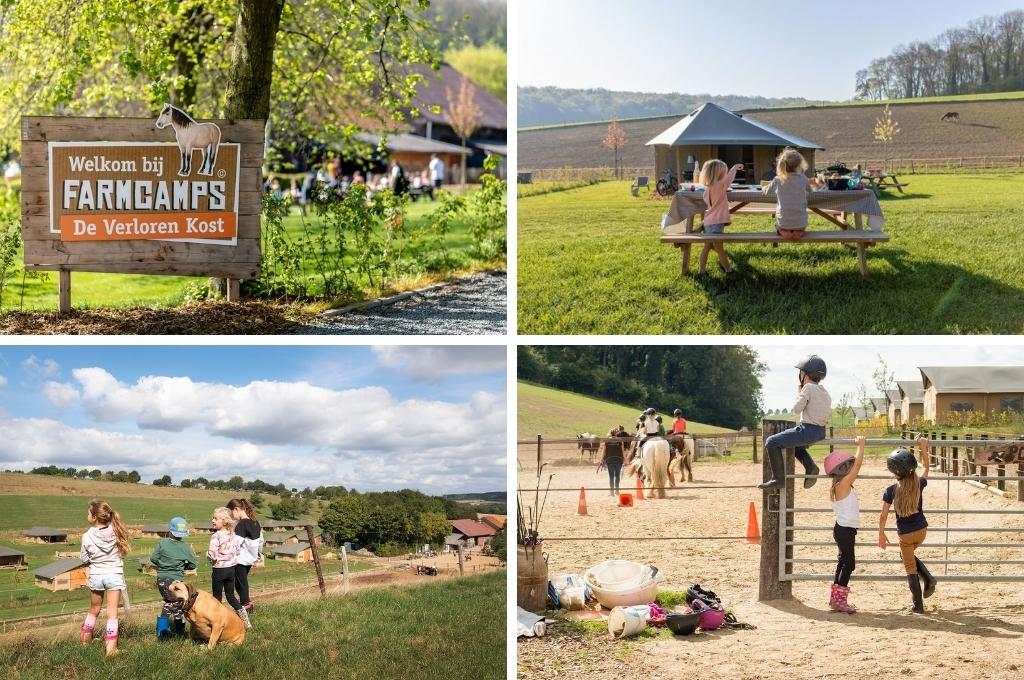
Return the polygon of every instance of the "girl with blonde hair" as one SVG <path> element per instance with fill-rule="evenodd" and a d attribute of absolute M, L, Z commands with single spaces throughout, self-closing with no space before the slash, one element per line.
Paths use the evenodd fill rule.
<path fill-rule="evenodd" d="M 916 471 L 918 463 L 912 451 L 906 448 L 897 449 L 890 454 L 887 461 L 887 468 L 896 476 L 897 482 L 886 489 L 883 495 L 883 503 L 879 521 L 878 547 L 885 549 L 889 542 L 885 532 L 886 523 L 890 507 L 895 511 L 900 550 L 913 600 L 913 612 L 924 613 L 922 597 L 930 597 L 935 590 L 936 580 L 914 552 L 926 539 L 928 525 L 923 509 L 923 489 L 927 486 L 929 466 L 928 451 L 928 439 L 922 436 L 917 439 L 920 457 L 923 463 L 923 471 L 919 478 Z M 921 578 L 924 582 L 924 590 L 922 594 Z"/>
<path fill-rule="evenodd" d="M 739 163 L 729 169 L 722 160 L 714 159 L 705 163 L 700 172 L 699 183 L 705 187 L 704 200 L 708 207 L 704 214 L 702 226 L 706 234 L 723 234 L 726 226 L 732 222 L 727 195 L 728 188 L 735 179 L 737 172 L 745 167 Z M 706 274 L 707 259 L 712 249 L 716 251 L 720 265 L 727 274 L 732 271 L 730 262 L 725 252 L 723 241 L 709 241 L 704 244 L 699 261 L 699 274 Z"/>
<path fill-rule="evenodd" d="M 117 643 L 119 634 L 118 607 L 121 591 L 125 589 L 123 559 L 131 550 L 127 531 L 116 513 L 105 500 L 93 499 L 88 504 L 87 518 L 90 528 L 81 538 L 80 559 L 89 565 L 88 586 L 90 593 L 90 608 L 81 629 L 81 643 L 88 644 L 91 640 L 97 618 L 106 595 L 106 626 L 104 638 L 106 656 L 118 654 Z"/>
<path fill-rule="evenodd" d="M 795 148 L 785 148 L 776 159 L 776 176 L 762 189 L 765 195 L 774 193 L 777 201 L 776 218 L 776 232 L 786 241 L 799 241 L 803 236 L 808 225 L 807 206 L 807 197 L 813 190 L 810 180 L 805 174 L 808 168 L 807 162 Z"/>
<path fill-rule="evenodd" d="M 235 537 L 233 530 L 235 523 L 231 510 L 226 507 L 218 507 L 213 512 L 211 520 L 214 530 L 210 540 L 207 556 L 212 566 L 212 594 L 219 602 L 224 595 L 228 603 L 237 614 L 247 629 L 251 627 L 247 611 L 235 595 L 235 566 L 237 565 L 240 546 Z"/>

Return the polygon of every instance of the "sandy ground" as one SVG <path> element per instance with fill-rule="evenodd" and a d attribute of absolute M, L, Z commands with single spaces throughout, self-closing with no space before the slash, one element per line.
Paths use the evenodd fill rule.
<path fill-rule="evenodd" d="M 853 616 L 829 612 L 827 582 L 795 582 L 792 601 L 757 602 L 760 547 L 741 540 L 594 540 L 614 536 L 744 536 L 751 500 L 761 514 L 761 492 L 756 489 L 687 489 L 683 484 L 666 499 L 642 501 L 634 508 L 619 508 L 608 492 L 587 491 L 588 516 L 576 515 L 579 492 L 552 492 L 543 515 L 541 535 L 553 538 L 546 543 L 551 574 L 582 571 L 601 560 L 620 558 L 652 563 L 666 576 L 661 589 L 680 590 L 695 582 L 716 591 L 741 621 L 757 626 L 757 631 L 713 631 L 692 637 L 613 643 L 604 638 L 567 630 L 543 640 L 521 639 L 518 644 L 520 678 L 581 678 L 614 673 L 618 678 L 673 678 L 688 675 L 709 678 L 749 679 L 785 676 L 789 679 L 889 675 L 916 678 L 1020 678 L 1016 665 L 1024 666 L 1016 650 L 1024 636 L 1024 590 L 1021 583 L 943 582 L 944 565 L 933 565 L 932 571 L 941 580 L 934 596 L 926 600 L 926 615 L 909 614 L 910 594 L 904 582 L 851 582 L 851 601 L 862 610 Z M 1024 532 L 950 532 L 950 541 L 1020 543 L 1020 549 L 950 549 L 948 559 L 1024 559 Z M 754 485 L 762 479 L 760 463 L 697 463 L 695 485 Z M 1020 502 L 1003 499 L 958 481 L 949 487 L 949 508 L 1024 509 Z M 547 466 L 544 477 L 553 472 L 552 488 L 607 485 L 606 474 L 596 475 L 592 466 Z M 932 541 L 944 541 L 947 482 L 935 482 L 924 492 Z M 881 550 L 874 545 L 858 547 L 858 560 L 885 559 L 885 564 L 858 564 L 860 573 L 903 575 L 897 549 Z M 1024 515 L 950 515 L 950 527 L 1024 528 Z M 828 507 L 828 487 L 821 480 L 812 490 L 797 489 L 796 507 Z M 885 480 L 861 480 L 856 486 L 864 509 L 878 509 Z M 1020 565 L 948 565 L 948 573 L 1024 573 Z M 830 513 L 797 513 L 796 525 L 832 526 Z M 859 541 L 876 542 L 877 514 L 863 514 Z M 835 559 L 835 547 L 800 547 L 796 557 Z M 833 563 L 795 565 L 798 572 L 832 573 Z M 798 532 L 798 540 L 831 540 L 831 531 Z M 945 559 L 942 547 L 918 551 L 923 561 Z M 884 474 L 882 462 L 868 461 L 863 474 Z M 536 473 L 527 468 L 520 472 L 521 487 Z M 624 490 L 636 484 L 632 478 L 623 481 Z M 579 537 L 587 540 L 561 541 L 557 537 Z"/>

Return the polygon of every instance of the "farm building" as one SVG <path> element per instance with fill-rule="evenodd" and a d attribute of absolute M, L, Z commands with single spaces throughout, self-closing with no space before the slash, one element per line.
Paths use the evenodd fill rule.
<path fill-rule="evenodd" d="M 306 523 L 298 520 L 268 520 L 261 523 L 261 527 L 266 530 L 267 529 L 285 531 L 297 531 L 305 529 Z"/>
<path fill-rule="evenodd" d="M 458 520 L 450 520 L 453 530 L 453 535 L 457 537 L 460 541 L 465 541 L 464 545 L 471 546 L 480 546 L 485 544 L 496 534 L 496 530 L 487 524 L 468 519 L 460 519 Z"/>
<path fill-rule="evenodd" d="M 409 175 L 420 173 L 427 168 L 433 154 L 437 155 L 446 168 L 446 181 L 452 181 L 459 176 L 454 169 L 461 166 L 462 155 L 472 155 L 473 148 L 463 149 L 461 146 L 412 134 L 400 133 L 387 134 L 386 147 L 388 159 L 397 161 Z M 380 137 L 369 133 L 355 135 L 360 140 L 375 147 L 380 144 Z"/>
<path fill-rule="evenodd" d="M 62 559 L 39 568 L 33 571 L 36 586 L 53 591 L 74 590 L 82 587 L 86 587 L 88 575 L 88 564 L 77 558 Z"/>
<path fill-rule="evenodd" d="M 1024 412 L 1024 367 L 972 367 L 920 367 L 923 389 L 923 418 L 935 424 L 945 413 L 971 411 L 984 413 L 990 416 L 1004 412 Z"/>
<path fill-rule="evenodd" d="M 168 524 L 145 524 L 142 528 L 142 537 L 162 538 L 170 536 Z"/>
<path fill-rule="evenodd" d="M 284 544 L 273 549 L 273 555 L 274 559 L 287 561 L 302 562 L 310 561 L 312 558 L 312 549 L 309 543 L 303 542 L 298 543 Z"/>
<path fill-rule="evenodd" d="M 26 557 L 24 552 L 5 546 L 0 546 L 0 568 L 17 568 L 26 566 Z"/>
<path fill-rule="evenodd" d="M 195 523 L 190 523 L 189 528 L 191 532 L 196 533 L 214 533 L 215 531 L 212 523 L 206 522 L 197 522 Z"/>
<path fill-rule="evenodd" d="M 870 399 L 872 407 L 872 417 L 880 417 L 884 418 L 887 417 L 888 411 L 888 405 L 886 397 L 874 397 Z"/>
<path fill-rule="evenodd" d="M 754 183 L 773 176 L 776 156 L 786 147 L 796 147 L 809 163 L 808 174 L 813 172 L 815 151 L 824 148 L 815 143 L 767 125 L 743 114 L 738 114 L 711 103 L 705 103 L 647 142 L 646 146 L 655 148 L 655 177 L 661 177 L 668 168 L 682 181 L 695 181 L 692 172 L 695 160 L 700 163 L 715 158 L 723 160 L 729 167 L 740 162 L 745 166 L 745 176 L 739 180 Z"/>
<path fill-rule="evenodd" d="M 292 544 L 300 542 L 300 536 L 298 532 L 263 532 L 264 544 L 267 548 L 271 548 L 285 544 Z"/>
<path fill-rule="evenodd" d="M 901 409 L 901 401 L 900 394 L 898 389 L 890 389 L 886 391 L 886 397 L 887 409 L 886 409 L 888 424 L 891 428 L 898 428 L 902 424 Z"/>
<path fill-rule="evenodd" d="M 859 423 L 871 420 L 874 416 L 873 409 L 858 406 L 853 408 L 853 414 L 855 423 Z"/>
<path fill-rule="evenodd" d="M 504 528 L 506 519 L 505 515 L 483 514 L 478 514 L 478 520 L 482 523 L 486 524 L 494 529 L 498 531 Z"/>
<path fill-rule="evenodd" d="M 37 543 L 63 543 L 67 542 L 67 532 L 49 527 L 36 526 L 25 532 L 25 536 L 30 542 Z"/>
<path fill-rule="evenodd" d="M 900 395 L 902 423 L 906 426 L 910 426 L 919 418 L 923 417 L 923 387 L 921 381 L 897 381 L 898 390 Z"/>

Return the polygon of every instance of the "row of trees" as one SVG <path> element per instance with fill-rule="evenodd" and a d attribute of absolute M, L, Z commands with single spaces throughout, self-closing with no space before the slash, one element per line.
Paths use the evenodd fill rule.
<path fill-rule="evenodd" d="M 525 346 L 518 349 L 518 374 L 521 379 L 635 406 L 638 410 L 650 406 L 669 413 L 680 407 L 687 418 L 724 427 L 755 427 L 761 416 L 761 379 L 766 369 L 758 360 L 753 349 L 743 346 Z"/>
<path fill-rule="evenodd" d="M 138 483 L 142 480 L 140 474 L 136 471 L 102 471 L 98 469 L 68 467 L 64 468 L 53 465 L 34 467 L 28 474 L 34 474 L 82 479 L 90 479 L 102 481 L 111 481 L 133 483 Z"/>
<path fill-rule="evenodd" d="M 1024 10 L 1013 10 L 998 16 L 987 16 L 971 21 L 965 26 L 948 30 L 929 41 L 920 41 L 898 46 L 890 55 L 872 60 L 868 67 L 856 72 L 856 99 L 870 100 L 952 95 L 987 92 L 1011 91 L 1024 89 Z"/>

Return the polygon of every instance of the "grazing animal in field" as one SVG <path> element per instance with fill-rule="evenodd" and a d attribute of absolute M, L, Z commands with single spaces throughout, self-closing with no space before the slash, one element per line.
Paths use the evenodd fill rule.
<path fill-rule="evenodd" d="M 588 454 L 592 464 L 596 455 L 600 447 L 600 437 L 588 432 L 576 435 L 578 442 L 577 447 L 580 453 L 580 462 L 582 463 L 584 454 Z"/>
<path fill-rule="evenodd" d="M 202 151 L 202 160 L 198 175 L 211 176 L 216 162 L 221 136 L 220 128 L 214 123 L 199 123 L 183 111 L 169 104 L 165 104 L 155 124 L 158 129 L 163 129 L 169 126 L 173 127 L 181 156 L 181 164 L 178 175 L 184 177 L 191 173 L 193 151 L 198 150 Z"/>
<path fill-rule="evenodd" d="M 960 116 L 958 112 L 952 111 L 954 112 L 948 112 L 943 115 L 941 119 L 942 122 L 953 122 L 960 123 Z"/>
<path fill-rule="evenodd" d="M 694 478 L 692 468 L 692 463 L 695 457 L 695 445 L 694 438 L 688 435 L 679 434 L 669 437 L 669 441 L 675 451 L 675 454 L 669 466 L 670 471 L 678 468 L 680 481 L 686 481 L 693 482 Z"/>
<path fill-rule="evenodd" d="M 670 444 L 663 438 L 652 438 L 643 444 L 638 460 L 634 459 L 629 465 L 629 473 L 636 475 L 647 483 L 653 498 L 666 498 L 665 486 L 667 481 L 670 458 Z"/>

